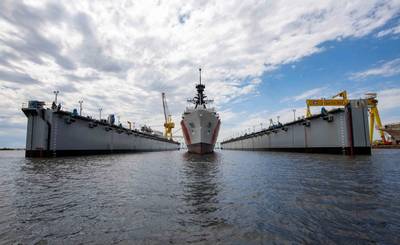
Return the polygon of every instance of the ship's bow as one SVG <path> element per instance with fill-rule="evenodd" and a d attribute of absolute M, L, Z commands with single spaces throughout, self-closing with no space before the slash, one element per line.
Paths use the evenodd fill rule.
<path fill-rule="evenodd" d="M 183 119 L 181 122 L 181 126 L 186 144 L 189 152 L 193 153 L 202 154 L 209 153 L 213 152 L 214 148 L 218 135 L 220 125 L 220 121 L 216 113 L 212 111 L 205 109 L 199 109 L 197 110 L 193 110 L 183 115 Z"/>
<path fill-rule="evenodd" d="M 209 153 L 213 152 L 214 146 L 215 145 L 204 143 L 198 143 L 194 144 L 188 145 L 188 150 L 190 153 L 203 154 Z"/>

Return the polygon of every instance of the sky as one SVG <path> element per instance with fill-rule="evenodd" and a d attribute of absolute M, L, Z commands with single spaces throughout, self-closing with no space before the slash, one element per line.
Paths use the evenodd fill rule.
<path fill-rule="evenodd" d="M 130 0 L 120 1 L 73 0 L 63 1 L 34 1 L 1 0 L 0 5 L 0 147 L 24 147 L 27 121 L 20 107 L 29 100 L 41 100 L 50 105 L 54 97 L 53 90 L 59 90 L 59 100 L 66 111 L 79 107 L 78 101 L 83 99 L 83 114 L 99 118 L 99 108 L 103 108 L 102 115 L 117 114 L 124 126 L 128 120 L 135 122 L 136 126 L 146 124 L 162 131 L 163 119 L 161 92 L 165 92 L 173 119 L 177 126 L 187 104 L 186 100 L 194 96 L 195 85 L 198 81 L 198 67 L 202 68 L 202 80 L 205 84 L 207 97 L 213 100 L 222 120 L 219 141 L 249 129 L 253 130 L 268 125 L 270 118 L 284 122 L 293 120 L 293 108 L 297 117 L 305 114 L 305 99 L 328 97 L 346 89 L 352 98 L 362 98 L 366 92 L 377 92 L 379 102 L 378 107 L 384 124 L 400 121 L 400 0 L 386 0 L 266 1 L 205 1 L 201 0 L 173 1 Z M 175 135 L 181 135 L 180 128 L 174 128 Z"/>

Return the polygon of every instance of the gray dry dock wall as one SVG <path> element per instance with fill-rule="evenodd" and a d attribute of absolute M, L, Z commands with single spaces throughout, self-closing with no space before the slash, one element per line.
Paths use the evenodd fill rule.
<path fill-rule="evenodd" d="M 51 138 L 49 128 L 51 128 L 51 123 L 52 117 L 50 113 L 47 113 L 43 110 L 29 110 L 29 113 L 27 115 L 28 122 L 27 125 L 26 148 L 26 150 L 48 150 L 50 147 L 50 141 L 47 139 Z"/>
<path fill-rule="evenodd" d="M 365 147 L 365 146 L 369 147 L 371 146 L 369 136 L 369 124 L 368 105 L 368 101 L 366 100 L 353 100 L 350 102 L 350 106 L 352 121 L 352 128 L 351 128 L 353 136 L 352 138 L 354 147 Z"/>
<path fill-rule="evenodd" d="M 370 147 L 368 127 L 368 114 L 366 100 L 351 101 L 351 105 L 344 110 L 336 110 L 328 115 L 334 119 L 331 121 L 324 119 L 322 115 L 317 115 L 308 120 L 301 120 L 286 124 L 280 128 L 272 130 L 267 130 L 220 143 L 223 149 L 263 150 L 283 150 L 304 151 L 318 149 L 316 152 L 327 152 L 338 153 L 352 150 L 352 148 L 361 148 L 368 153 Z"/>
<path fill-rule="evenodd" d="M 89 127 L 90 122 L 85 120 L 77 119 L 73 120 L 70 124 L 66 123 L 69 116 L 55 113 L 51 109 L 39 110 L 39 115 L 43 111 L 45 117 L 37 116 L 29 116 L 28 119 L 27 146 L 27 150 L 73 151 L 85 150 L 104 151 L 132 150 L 143 151 L 171 150 L 179 149 L 179 144 L 177 144 L 140 135 L 133 133 L 129 134 L 125 131 L 114 128 L 108 131 L 106 130 L 107 126 L 99 124 L 95 127 Z M 51 125 L 50 133 L 48 133 L 48 125 Z M 50 141 L 48 141 L 48 135 L 50 136 Z M 35 126 L 32 128 L 32 123 Z M 49 143 L 49 148 L 46 147 Z"/>

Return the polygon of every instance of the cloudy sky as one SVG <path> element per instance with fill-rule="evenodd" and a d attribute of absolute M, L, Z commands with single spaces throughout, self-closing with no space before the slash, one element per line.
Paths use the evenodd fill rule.
<path fill-rule="evenodd" d="M 194 96 L 194 86 L 198 79 L 198 67 L 202 66 L 207 95 L 215 100 L 214 105 L 220 113 L 222 121 L 221 139 L 248 128 L 267 124 L 270 118 L 280 117 L 281 121 L 292 120 L 294 108 L 298 116 L 304 113 L 305 99 L 330 96 L 345 88 L 353 98 L 362 97 L 365 92 L 378 92 L 379 107 L 384 123 L 400 121 L 400 0 L 265 1 L 205 1 L 201 0 L 173 1 L 130 0 L 122 1 L 35 1 L 1 0 L 0 8 L 0 146 L 23 147 L 25 143 L 26 119 L 20 109 L 22 104 L 30 100 L 43 100 L 50 103 L 53 98 L 52 90 L 60 90 L 59 99 L 67 111 L 78 107 L 78 100 L 83 100 L 84 113 L 98 118 L 98 108 L 103 108 L 103 115 L 113 113 L 119 115 L 123 124 L 127 120 L 134 121 L 137 125 L 148 124 L 159 130 L 163 124 L 161 92 L 166 92 L 170 109 L 177 124 L 186 105 L 186 99 Z"/>

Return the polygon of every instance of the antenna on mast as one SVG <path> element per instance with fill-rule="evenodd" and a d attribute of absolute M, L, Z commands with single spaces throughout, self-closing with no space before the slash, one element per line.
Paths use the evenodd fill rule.
<path fill-rule="evenodd" d="M 201 68 L 199 68 L 199 79 L 201 85 Z"/>

